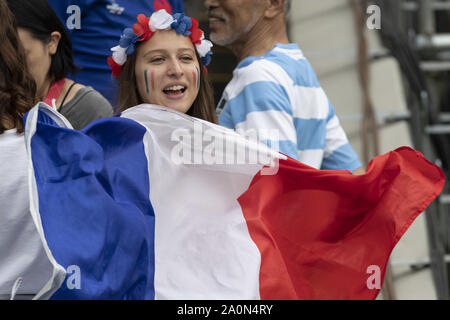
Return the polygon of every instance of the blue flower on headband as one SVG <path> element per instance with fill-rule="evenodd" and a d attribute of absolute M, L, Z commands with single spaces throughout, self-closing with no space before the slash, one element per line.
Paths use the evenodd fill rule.
<path fill-rule="evenodd" d="M 171 24 L 171 28 L 175 30 L 177 34 L 180 34 L 186 36 L 190 36 L 191 32 L 187 30 L 193 27 L 192 26 L 192 22 L 190 18 L 181 13 L 177 13 L 172 16 L 176 20 Z"/>
<path fill-rule="evenodd" d="M 209 52 L 202 58 L 202 62 L 204 66 L 208 66 L 210 63 L 212 59 L 212 57 L 211 57 L 213 53 L 211 50 L 210 52 Z"/>
<path fill-rule="evenodd" d="M 128 49 L 126 51 L 127 56 L 128 55 L 133 54 L 135 50 L 135 44 L 140 37 L 141 36 L 137 36 L 131 28 L 125 28 L 123 32 L 119 41 L 119 43 L 120 47 Z"/>

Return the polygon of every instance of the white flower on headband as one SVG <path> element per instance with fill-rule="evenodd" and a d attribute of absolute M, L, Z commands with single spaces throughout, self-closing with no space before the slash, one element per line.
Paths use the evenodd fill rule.
<path fill-rule="evenodd" d="M 170 29 L 171 25 L 175 21 L 172 15 L 170 15 L 167 11 L 163 9 L 153 13 L 151 17 L 150 16 L 149 26 L 151 31 L 154 32 L 158 30 L 166 30 Z"/>
<path fill-rule="evenodd" d="M 123 48 L 119 46 L 118 46 L 111 48 L 111 50 L 113 52 L 112 56 L 114 60 L 117 64 L 121 65 L 125 64 L 126 60 L 127 60 L 127 56 L 126 52 L 127 48 Z"/>
<path fill-rule="evenodd" d="M 202 39 L 201 44 L 196 44 L 196 48 L 198 53 L 199 53 L 200 57 L 204 57 L 210 52 L 213 45 L 211 41 Z"/>

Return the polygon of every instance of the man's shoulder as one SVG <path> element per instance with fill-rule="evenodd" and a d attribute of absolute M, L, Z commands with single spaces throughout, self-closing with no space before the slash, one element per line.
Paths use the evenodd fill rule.
<path fill-rule="evenodd" d="M 284 61 L 295 62 L 306 60 L 306 59 L 303 53 L 297 44 L 292 43 L 290 44 L 279 44 L 275 45 L 275 47 L 266 54 L 267 58 L 277 60 L 275 59 L 280 59 Z"/>
<path fill-rule="evenodd" d="M 284 69 L 269 59 L 259 57 L 256 59 L 248 59 L 244 64 L 240 64 L 234 71 L 232 80 L 227 85 L 224 91 L 224 95 L 227 100 L 231 100 L 242 92 L 258 91 L 261 96 L 272 90 L 269 90 L 274 87 L 282 87 L 286 90 L 291 90 L 288 88 L 292 88 L 293 83 L 289 76 Z"/>
<path fill-rule="evenodd" d="M 244 71 L 251 66 L 256 65 L 263 68 L 271 65 L 272 64 L 277 64 L 284 68 L 287 64 L 291 65 L 295 64 L 299 61 L 305 59 L 302 52 L 297 45 L 285 45 L 283 46 L 278 44 L 273 48 L 267 52 L 263 55 L 259 56 L 250 56 L 243 59 L 238 65 L 235 70 Z"/>
<path fill-rule="evenodd" d="M 289 75 L 288 70 L 295 67 L 294 66 L 286 55 L 271 51 L 262 56 L 244 58 L 233 71 L 233 78 L 229 85 L 234 86 L 236 85 L 241 86 L 245 83 L 247 85 L 256 82 L 273 82 L 282 84 L 283 82 L 286 84 L 292 82 Z"/>
<path fill-rule="evenodd" d="M 277 82 L 285 80 L 299 86 L 316 87 L 320 87 L 315 73 L 312 67 L 300 49 L 296 44 L 292 44 L 282 45 L 278 44 L 271 50 L 264 55 L 259 57 L 249 57 L 243 60 L 235 69 L 233 75 L 234 79 L 247 78 L 264 79 Z"/>

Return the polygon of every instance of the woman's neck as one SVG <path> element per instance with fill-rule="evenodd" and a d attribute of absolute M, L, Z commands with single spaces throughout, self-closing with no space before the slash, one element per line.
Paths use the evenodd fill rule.
<path fill-rule="evenodd" d="M 38 97 L 39 101 L 43 101 L 47 96 L 53 82 L 53 80 L 49 78 L 47 78 L 44 82 L 40 89 L 38 93 Z"/>

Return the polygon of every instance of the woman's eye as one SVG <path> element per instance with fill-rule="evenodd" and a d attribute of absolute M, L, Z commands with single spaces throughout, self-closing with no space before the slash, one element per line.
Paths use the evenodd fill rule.
<path fill-rule="evenodd" d="M 186 61 L 193 61 L 193 58 L 189 56 L 184 56 L 180 58 L 183 60 Z"/>
<path fill-rule="evenodd" d="M 156 63 L 164 61 L 163 60 L 163 58 L 159 57 L 155 58 L 153 58 L 149 61 L 152 63 Z"/>

